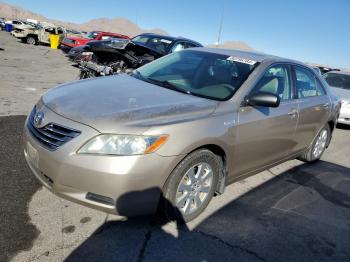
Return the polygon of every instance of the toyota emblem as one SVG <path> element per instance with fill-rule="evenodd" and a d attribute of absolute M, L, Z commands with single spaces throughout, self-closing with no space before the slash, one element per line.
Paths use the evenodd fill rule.
<path fill-rule="evenodd" d="M 39 128 L 43 121 L 44 117 L 44 113 L 40 111 L 36 112 L 36 113 L 34 117 L 34 126 L 38 128 Z"/>

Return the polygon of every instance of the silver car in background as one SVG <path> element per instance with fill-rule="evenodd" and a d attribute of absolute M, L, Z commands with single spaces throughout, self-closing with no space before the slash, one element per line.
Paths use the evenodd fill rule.
<path fill-rule="evenodd" d="M 308 162 L 317 161 L 330 143 L 340 106 L 339 100 L 330 92 L 322 77 L 310 67 L 300 62 L 259 53 L 230 50 L 193 48 L 167 55 L 136 70 L 133 75 L 119 75 L 79 81 L 58 86 L 45 93 L 26 120 L 24 132 L 25 157 L 35 176 L 49 189 L 56 194 L 72 201 L 107 212 L 127 216 L 151 214 L 159 210 L 169 218 L 190 221 L 202 212 L 215 194 L 223 194 L 225 187 L 229 184 L 296 157 Z"/>
<path fill-rule="evenodd" d="M 341 101 L 341 105 L 340 114 L 338 119 L 338 123 L 349 125 L 350 125 L 350 72 L 335 71 L 331 71 L 323 75 L 323 76 L 325 80 L 334 92 L 340 97 Z"/>

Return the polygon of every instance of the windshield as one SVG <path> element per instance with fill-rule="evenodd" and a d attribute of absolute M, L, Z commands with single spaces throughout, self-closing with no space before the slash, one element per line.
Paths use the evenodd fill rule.
<path fill-rule="evenodd" d="M 135 37 L 131 40 L 135 43 L 138 43 L 144 45 L 161 53 L 165 53 L 168 49 L 172 41 L 168 39 L 162 37 L 156 36 L 142 35 L 140 35 Z"/>
<path fill-rule="evenodd" d="M 326 73 L 324 76 L 324 78 L 329 85 L 331 86 L 340 88 L 350 90 L 350 75 L 335 73 Z"/>
<path fill-rule="evenodd" d="M 254 61 L 225 55 L 192 50 L 185 50 L 161 58 L 138 69 L 134 76 L 142 80 L 156 84 L 163 87 L 190 94 L 215 100 L 229 100 L 240 87 L 247 78 L 252 70 L 258 64 Z"/>
<path fill-rule="evenodd" d="M 85 38 L 91 39 L 95 39 L 98 35 L 98 32 L 90 32 L 86 34 L 85 33 Z"/>

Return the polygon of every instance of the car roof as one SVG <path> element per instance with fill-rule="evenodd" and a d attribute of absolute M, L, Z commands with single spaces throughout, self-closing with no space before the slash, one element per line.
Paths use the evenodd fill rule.
<path fill-rule="evenodd" d="M 330 71 L 326 73 L 338 74 L 345 75 L 350 75 L 350 72 L 346 71 Z"/>
<path fill-rule="evenodd" d="M 138 36 L 143 35 L 147 35 L 157 37 L 163 38 L 171 41 L 175 41 L 182 40 L 194 43 L 200 46 L 201 46 L 203 45 L 196 41 L 194 41 L 194 40 L 179 36 L 177 37 L 165 35 L 158 34 L 152 33 L 141 33 L 143 34 L 139 34 Z"/>
<path fill-rule="evenodd" d="M 213 48 L 209 48 L 203 47 L 205 48 L 190 48 L 194 50 L 206 52 L 219 54 L 241 58 L 252 60 L 257 62 L 261 62 L 269 60 L 269 61 L 276 62 L 281 62 L 294 63 L 302 65 L 306 67 L 311 68 L 311 67 L 299 61 L 291 59 L 281 57 L 260 52 L 252 51 L 248 51 L 237 49 L 229 49 Z"/>

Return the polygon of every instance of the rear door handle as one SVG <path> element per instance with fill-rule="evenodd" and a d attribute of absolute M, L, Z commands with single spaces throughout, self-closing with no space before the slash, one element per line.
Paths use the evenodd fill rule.
<path fill-rule="evenodd" d="M 325 108 L 328 108 L 329 107 L 329 103 L 327 103 L 323 104 L 324 109 Z"/>

